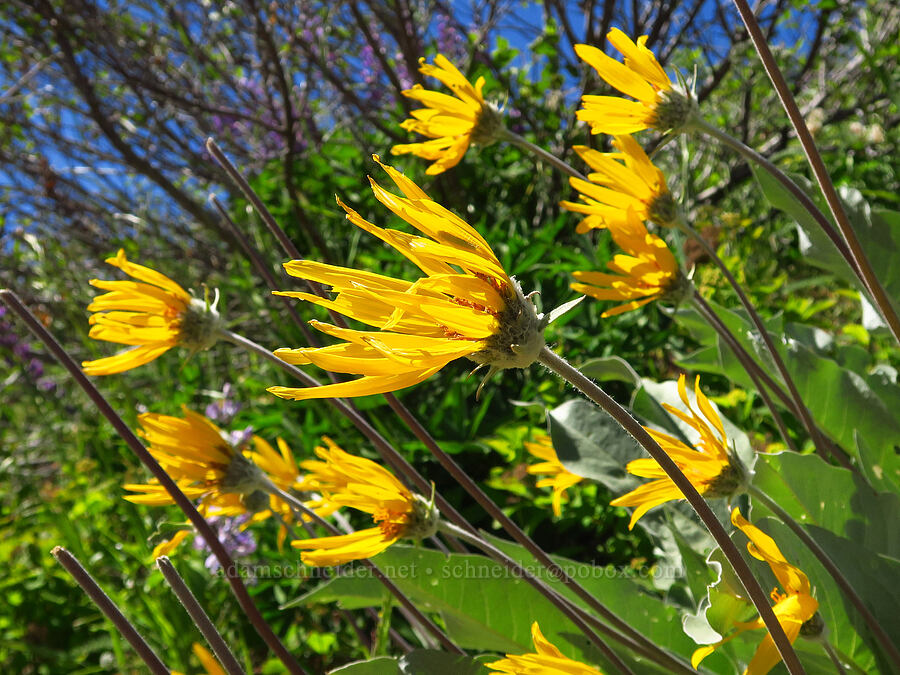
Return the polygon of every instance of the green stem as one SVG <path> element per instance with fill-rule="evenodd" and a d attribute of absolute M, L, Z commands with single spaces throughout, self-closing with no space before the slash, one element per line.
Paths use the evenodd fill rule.
<path fill-rule="evenodd" d="M 707 503 L 677 465 L 641 425 L 621 406 L 592 381 L 547 347 L 543 348 L 538 361 L 575 387 L 604 410 L 641 444 L 682 493 L 705 525 L 728 560 L 761 617 L 791 675 L 805 675 L 805 671 L 769 603 L 767 595 L 753 575 L 748 565 Z"/>
<path fill-rule="evenodd" d="M 536 156 L 569 176 L 587 181 L 587 177 L 582 174 L 568 164 L 551 153 L 536 145 L 519 135 L 507 129 L 504 129 L 503 139 L 524 150 Z"/>
<path fill-rule="evenodd" d="M 821 156 L 790 89 L 769 48 L 767 40 L 752 10 L 746 0 L 733 0 L 742 19 L 795 131 L 831 213 L 850 250 L 849 255 L 845 254 L 846 247 L 839 249 L 865 285 L 897 341 L 900 342 L 900 320 L 869 262 L 845 211 Z"/>
<path fill-rule="evenodd" d="M 900 651 L 884 630 L 877 619 L 871 612 L 845 576 L 824 550 L 800 524 L 795 520 L 776 502 L 764 492 L 751 484 L 748 488 L 748 492 L 757 499 L 792 531 L 815 556 L 833 579 L 845 596 L 858 612 L 893 663 L 900 669 Z"/>

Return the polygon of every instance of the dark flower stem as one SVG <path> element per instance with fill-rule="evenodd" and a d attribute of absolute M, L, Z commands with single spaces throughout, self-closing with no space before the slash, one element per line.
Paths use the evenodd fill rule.
<path fill-rule="evenodd" d="M 861 277 L 896 340 L 900 343 L 900 320 L 869 262 L 845 211 L 817 147 L 786 81 L 774 58 L 764 34 L 754 14 L 746 0 L 733 0 L 767 72 L 787 113 L 831 213 L 850 250 L 850 256 L 844 256 Z"/>
<path fill-rule="evenodd" d="M 605 411 L 642 445 L 682 493 L 708 529 L 731 565 L 758 611 L 791 675 L 805 675 L 805 671 L 768 601 L 768 597 L 753 575 L 748 565 L 709 506 L 674 462 L 642 426 L 621 406 L 592 381 L 546 346 L 539 355 L 539 362 L 571 384 Z"/>
<path fill-rule="evenodd" d="M 140 634 L 80 563 L 74 555 L 64 548 L 58 546 L 52 549 L 51 553 L 73 578 L 91 600 L 113 624 L 118 632 L 126 639 L 154 675 L 169 675 L 170 671 Z"/>
<path fill-rule="evenodd" d="M 245 675 L 245 672 L 221 635 L 193 594 L 175 569 L 168 557 L 162 556 L 156 559 L 156 564 L 168 584 L 214 652 L 219 662 L 229 675 Z"/>
<path fill-rule="evenodd" d="M 692 300 L 699 312 L 716 331 L 729 347 L 750 377 L 767 407 L 783 439 L 792 452 L 800 452 L 790 436 L 783 420 L 767 390 L 761 377 L 762 369 L 743 348 L 727 327 L 712 310 L 699 293 L 695 291 Z"/>
<path fill-rule="evenodd" d="M 818 427 L 804 403 L 789 371 L 761 318 L 738 282 L 710 244 L 695 230 L 682 219 L 676 225 L 687 235 L 695 240 L 707 254 L 722 273 L 737 295 L 741 303 L 764 343 L 781 378 L 788 390 L 803 424 L 818 449 L 830 452 L 834 458 L 846 468 L 850 469 L 852 465 L 848 458 L 834 448 L 830 443 L 826 443 L 824 435 Z"/>
<path fill-rule="evenodd" d="M 763 491 L 751 484 L 748 488 L 749 493 L 786 525 L 815 556 L 832 578 L 843 593 L 860 615 L 900 673 L 900 652 L 896 644 L 884 630 L 878 620 L 870 611 L 848 580 L 822 547 L 817 543 L 813 537 L 776 502 Z"/>
<path fill-rule="evenodd" d="M 134 433 L 110 405 L 96 387 L 54 337 L 28 309 L 14 292 L 3 288 L 0 292 L 0 300 L 20 318 L 31 331 L 66 369 L 140 460 L 166 490 L 207 543 L 223 569 L 240 606 L 259 635 L 292 675 L 307 675 L 305 671 L 276 636 L 259 611 L 235 569 L 233 561 L 214 530 L 143 445 Z"/>

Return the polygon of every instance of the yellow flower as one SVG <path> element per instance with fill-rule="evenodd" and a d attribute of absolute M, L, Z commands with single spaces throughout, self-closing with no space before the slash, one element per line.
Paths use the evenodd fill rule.
<path fill-rule="evenodd" d="M 630 207 L 627 213 L 628 221 L 610 231 L 615 242 L 629 255 L 617 254 L 607 266 L 614 274 L 592 271 L 577 271 L 572 274 L 580 283 L 571 284 L 571 289 L 599 300 L 628 301 L 602 313 L 602 317 L 614 316 L 640 307 L 654 300 L 663 300 L 676 305 L 686 298 L 692 289 L 688 278 L 681 273 L 677 262 L 665 242 L 657 235 L 649 233 Z"/>
<path fill-rule="evenodd" d="M 767 563 L 785 592 L 780 594 L 776 587 L 770 594 L 774 602 L 773 611 L 792 645 L 802 630 L 821 631 L 821 625 L 814 620 L 819 604 L 811 595 L 810 583 L 804 572 L 787 562 L 774 540 L 743 518 L 736 507 L 732 513 L 732 521 L 749 539 L 748 550 L 752 556 Z M 744 671 L 744 675 L 765 675 L 782 659 L 771 636 L 768 632 Z M 736 622 L 737 631 L 720 642 L 697 649 L 692 656 L 692 665 L 696 669 L 703 659 L 719 646 L 746 631 L 765 628 L 762 618 L 749 622 Z"/>
<path fill-rule="evenodd" d="M 432 505 L 410 491 L 389 472 L 373 461 L 348 454 L 327 437 L 323 440 L 327 447 L 318 447 L 315 452 L 323 461 L 311 460 L 302 462 L 301 466 L 308 472 L 302 489 L 321 492 L 328 502 L 336 506 L 348 506 L 372 515 L 375 527 L 343 535 L 292 541 L 292 547 L 308 550 L 300 555 L 304 563 L 316 566 L 331 566 L 376 555 L 401 538 L 421 539 L 433 535 L 437 528 L 438 516 Z"/>
<path fill-rule="evenodd" d="M 92 279 L 89 284 L 108 292 L 95 298 L 87 309 L 95 313 L 90 318 L 90 338 L 128 345 L 134 347 L 110 357 L 81 363 L 87 375 L 115 374 L 150 362 L 179 343 L 195 351 L 209 348 L 215 343 L 220 318 L 213 305 L 208 307 L 204 301 L 193 298 L 179 285 L 164 275 L 149 268 L 129 262 L 126 258 L 124 251 L 120 249 L 115 257 L 107 259 L 107 263 L 121 270 L 138 281 L 112 281 Z"/>
<path fill-rule="evenodd" d="M 636 45 L 622 30 L 615 28 L 608 33 L 608 40 L 624 57 L 624 63 L 619 62 L 595 47 L 582 44 L 574 46 L 577 55 L 596 70 L 600 77 L 614 88 L 637 100 L 631 101 L 617 97 L 586 95 L 582 98 L 583 109 L 577 111 L 577 118 L 590 124 L 592 134 L 604 133 L 611 134 L 632 133 L 649 128 L 665 131 L 674 130 L 684 126 L 694 112 L 695 104 L 692 97 L 674 88 L 668 77 L 651 50 L 646 47 L 647 36 L 639 37 Z"/>
<path fill-rule="evenodd" d="M 279 349 L 274 354 L 291 364 L 314 364 L 329 371 L 362 375 L 359 379 L 313 388 L 271 387 L 270 393 L 295 400 L 370 395 L 398 390 L 425 380 L 456 358 L 465 357 L 477 363 L 490 366 L 488 377 L 500 368 L 525 367 L 534 361 L 544 344 L 543 333 L 545 319 L 523 295 L 519 284 L 506 274 L 487 242 L 467 223 L 432 200 L 419 187 L 391 167 L 382 165 L 405 196 L 390 194 L 370 179 L 376 199 L 427 236 L 423 237 L 375 226 L 338 200 L 351 222 L 393 246 L 426 274 L 413 282 L 307 260 L 285 263 L 288 274 L 330 285 L 337 296 L 332 300 L 301 292 L 279 293 L 318 304 L 377 328 L 365 331 L 346 329 L 312 320 L 314 327 L 345 342 L 321 348 Z"/>
<path fill-rule="evenodd" d="M 559 460 L 553 447 L 549 436 L 542 434 L 537 437 L 534 443 L 527 442 L 524 444 L 527 451 L 533 456 L 544 461 L 527 467 L 527 472 L 532 475 L 541 474 L 550 474 L 548 478 L 543 478 L 536 483 L 537 488 L 548 487 L 553 488 L 552 503 L 553 512 L 557 517 L 561 515 L 561 502 L 566 490 L 581 481 L 583 478 L 568 471 Z"/>
<path fill-rule="evenodd" d="M 206 675 L 226 675 L 225 671 L 219 664 L 211 652 L 198 643 L 193 643 L 192 650 L 200 662 L 204 669 Z M 176 671 L 172 671 L 170 675 L 183 675 Z"/>
<path fill-rule="evenodd" d="M 664 408 L 698 432 L 699 439 L 692 448 L 670 435 L 645 427 L 649 434 L 655 439 L 682 471 L 701 495 L 710 498 L 732 496 L 741 488 L 746 474 L 738 461 L 727 449 L 727 438 L 720 418 L 699 387 L 699 375 L 695 381 L 694 391 L 700 414 L 694 411 L 687 396 L 684 373 L 678 379 L 679 396 L 691 415 L 664 403 Z M 626 467 L 629 473 L 642 477 L 656 479 L 610 502 L 614 506 L 637 506 L 632 515 L 629 530 L 650 509 L 665 502 L 684 498 L 683 494 L 654 459 L 647 458 L 630 461 Z"/>
<path fill-rule="evenodd" d="M 258 436 L 251 438 L 255 449 L 251 451 L 232 445 L 217 426 L 205 417 L 184 408 L 184 418 L 148 413 L 138 416 L 141 427 L 139 434 L 148 441 L 148 450 L 191 500 L 199 500 L 198 510 L 204 515 L 233 516 L 249 513 L 253 515 L 247 524 L 278 515 L 285 523 L 293 520 L 292 510 L 285 501 L 271 494 L 273 486 L 286 491 L 300 488 L 302 480 L 290 449 L 283 440 L 278 439 L 280 454 Z M 157 506 L 175 503 L 172 497 L 155 479 L 146 484 L 125 484 L 124 489 L 137 494 L 126 495 L 125 499 L 134 503 Z M 193 532 L 184 528 L 154 549 L 154 557 L 168 554 Z M 314 501 L 311 505 L 324 516 L 333 512 L 334 507 Z M 287 537 L 283 524 L 279 533 L 279 544 Z"/>
<path fill-rule="evenodd" d="M 579 192 L 583 202 L 562 201 L 560 205 L 569 210 L 587 215 L 578 225 L 576 231 L 582 234 L 592 229 L 608 228 L 612 230 L 627 225 L 629 208 L 642 220 L 652 220 L 661 225 L 672 225 L 677 218 L 677 206 L 667 187 L 664 175 L 652 162 L 634 138 L 628 135 L 619 135 L 614 138 L 613 145 L 619 152 L 603 153 L 584 146 L 574 146 L 579 155 L 593 170 L 588 176 L 589 181 L 576 178 L 569 178 L 571 186 Z"/>
<path fill-rule="evenodd" d="M 421 134 L 434 140 L 418 143 L 395 145 L 390 152 L 396 155 L 410 153 L 428 160 L 434 160 L 425 173 L 432 175 L 437 175 L 458 164 L 471 143 L 488 145 L 495 140 L 502 127 L 502 119 L 496 110 L 483 99 L 482 91 L 485 81 L 481 76 L 473 86 L 449 60 L 439 54 L 435 59 L 435 65 L 426 64 L 420 58 L 420 70 L 424 75 L 436 78 L 452 90 L 454 96 L 425 89 L 420 84 L 402 92 L 407 97 L 423 103 L 426 107 L 412 111 L 412 117 L 400 124 L 405 130 Z"/>
<path fill-rule="evenodd" d="M 536 652 L 520 655 L 507 655 L 506 659 L 486 664 L 491 671 L 492 675 L 603 675 L 599 670 L 565 657 L 558 649 L 543 636 L 537 622 L 532 623 L 532 636 Z"/>

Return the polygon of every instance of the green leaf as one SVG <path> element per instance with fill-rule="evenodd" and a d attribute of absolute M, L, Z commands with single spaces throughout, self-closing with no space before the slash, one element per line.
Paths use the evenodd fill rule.
<path fill-rule="evenodd" d="M 584 375 L 601 382 L 615 380 L 630 383 L 636 386 L 640 384 L 640 377 L 632 366 L 622 358 L 617 356 L 591 359 L 582 364 L 579 369 Z"/>
<path fill-rule="evenodd" d="M 505 567 L 482 556 L 453 554 L 445 555 L 439 552 L 409 546 L 395 545 L 372 559 L 421 610 L 440 614 L 447 634 L 462 648 L 507 653 L 522 653 L 532 648 L 531 623 L 536 620 L 549 626 L 547 637 L 577 646 L 566 648 L 563 643 L 556 645 L 571 656 L 585 658 L 593 652 L 574 626 L 553 605 L 521 579 L 515 578 Z M 382 586 L 363 568 L 356 568 L 352 582 L 348 573 L 330 580 L 289 605 L 338 602 L 344 606 L 376 606 L 380 604 Z"/>
<path fill-rule="evenodd" d="M 896 527 L 900 519 L 900 497 L 893 493 L 877 493 L 857 475 L 846 469 L 830 465 L 817 456 L 785 452 L 759 455 L 752 484 L 767 495 L 802 525 L 820 527 L 847 538 L 872 551 L 900 559 L 900 530 Z M 766 514 L 770 512 L 761 504 L 757 503 L 755 508 Z"/>
<path fill-rule="evenodd" d="M 401 675 L 486 675 L 487 669 L 480 663 L 472 657 L 453 654 L 443 651 L 419 649 L 421 650 L 414 650 L 400 659 L 399 665 Z"/>

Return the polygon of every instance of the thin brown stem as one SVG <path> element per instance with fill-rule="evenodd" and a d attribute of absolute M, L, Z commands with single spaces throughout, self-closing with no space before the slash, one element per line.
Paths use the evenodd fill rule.
<path fill-rule="evenodd" d="M 770 412 L 775 423 L 783 439 L 792 452 L 800 452 L 789 434 L 787 428 L 770 395 L 761 376 L 762 370 L 758 365 L 743 348 L 724 323 L 715 314 L 699 293 L 695 290 L 692 300 L 699 312 L 716 331 L 728 346 L 744 368 L 748 375 L 753 381 L 756 388 Z"/>
<path fill-rule="evenodd" d="M 900 320 L 865 254 L 846 213 L 822 158 L 793 95 L 771 51 L 753 12 L 746 0 L 733 0 L 767 72 L 789 117 L 831 213 L 850 250 L 849 263 L 857 270 L 896 340 L 900 343 Z"/>
<path fill-rule="evenodd" d="M 790 394 L 801 421 L 818 449 L 822 452 L 828 451 L 840 463 L 846 468 L 850 469 L 852 465 L 847 457 L 833 448 L 831 444 L 825 442 L 824 435 L 815 423 L 794 382 L 762 319 L 737 280 L 709 243 L 687 223 L 682 220 L 677 225 L 683 232 L 697 242 L 723 274 L 735 292 L 766 347 L 774 364 Z"/>
<path fill-rule="evenodd" d="M 276 636 L 257 608 L 242 581 L 237 574 L 232 559 L 218 538 L 217 534 L 168 474 L 148 451 L 134 433 L 105 399 L 91 380 L 87 377 L 54 337 L 21 301 L 15 293 L 3 288 L 0 292 L 0 300 L 22 320 L 30 330 L 65 368 L 139 459 L 148 469 L 169 494 L 207 543 L 219 562 L 238 602 L 256 631 L 292 675 L 307 675 L 305 671 Z"/>
<path fill-rule="evenodd" d="M 51 553 L 73 578 L 91 600 L 113 624 L 120 635 L 126 639 L 154 675 L 169 675 L 170 671 L 140 634 L 81 564 L 74 555 L 64 548 L 58 546 L 52 549 Z"/>
<path fill-rule="evenodd" d="M 245 675 L 245 672 L 205 611 L 172 564 L 169 558 L 164 555 L 156 559 L 156 564 L 168 584 L 200 632 L 208 642 L 219 662 L 229 675 Z"/>
<path fill-rule="evenodd" d="M 805 671 L 768 601 L 768 596 L 753 575 L 748 565 L 709 506 L 690 481 L 646 430 L 620 405 L 592 381 L 546 346 L 537 360 L 568 382 L 603 409 L 643 446 L 682 493 L 708 529 L 732 567 L 758 611 L 791 675 L 805 675 Z"/>

